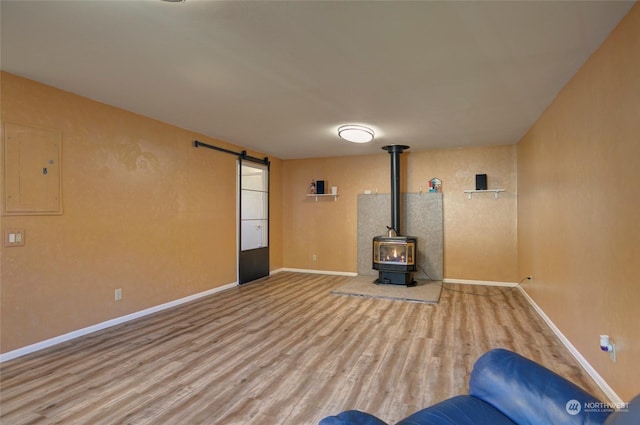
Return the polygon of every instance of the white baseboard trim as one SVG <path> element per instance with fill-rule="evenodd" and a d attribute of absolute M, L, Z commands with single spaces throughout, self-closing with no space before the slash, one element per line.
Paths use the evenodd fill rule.
<path fill-rule="evenodd" d="M 535 302 L 523 288 L 519 287 L 518 289 L 541 317 L 570 352 L 574 357 L 602 390 L 612 403 L 623 403 L 623 401 L 590 364 L 589 363 L 569 340 L 559 329 L 553 322 Z"/>
<path fill-rule="evenodd" d="M 493 286 L 514 287 L 519 285 L 514 282 L 504 282 L 492 281 L 472 280 L 445 278 L 442 283 L 455 283 L 459 284 L 480 285 Z"/>
<path fill-rule="evenodd" d="M 285 271 L 288 272 L 297 272 L 301 273 L 320 274 L 330 275 L 349 276 L 357 276 L 358 274 L 354 272 L 329 271 L 323 270 L 302 269 L 294 268 L 282 268 L 275 271 L 270 272 L 272 273 Z"/>
<path fill-rule="evenodd" d="M 238 286 L 238 282 L 234 282 L 202 292 L 159 305 L 143 310 L 120 317 L 103 322 L 46 340 L 17 349 L 0 355 L 0 363 L 14 359 L 55 345 L 64 342 L 114 326 L 124 323 L 164 310 L 216 293 L 233 288 Z"/>

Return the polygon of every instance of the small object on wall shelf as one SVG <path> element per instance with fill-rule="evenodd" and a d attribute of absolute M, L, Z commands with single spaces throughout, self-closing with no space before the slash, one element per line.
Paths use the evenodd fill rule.
<path fill-rule="evenodd" d="M 475 190 L 481 191 L 482 190 L 486 190 L 488 189 L 487 180 L 487 174 L 476 174 L 475 179 L 476 185 Z"/>
<path fill-rule="evenodd" d="M 462 191 L 468 195 L 468 199 L 472 199 L 472 195 L 475 193 L 487 193 L 491 192 L 494 193 L 494 196 L 497 200 L 499 192 L 503 192 L 506 190 L 504 189 L 487 189 L 485 190 L 463 190 L 465 191 Z"/>
<path fill-rule="evenodd" d="M 428 192 L 433 193 L 442 193 L 442 180 L 436 177 L 435 177 L 428 181 L 429 188 Z"/>
<path fill-rule="evenodd" d="M 314 197 L 316 202 L 318 202 L 318 198 L 329 197 L 333 197 L 335 202 L 336 201 L 337 201 L 338 194 L 307 194 L 307 197 Z"/>

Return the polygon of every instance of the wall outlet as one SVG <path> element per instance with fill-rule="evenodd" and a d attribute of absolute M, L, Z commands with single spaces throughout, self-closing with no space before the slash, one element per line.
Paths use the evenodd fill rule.
<path fill-rule="evenodd" d="M 611 361 L 615 363 L 616 361 L 616 348 L 614 343 L 611 343 L 612 347 L 612 349 L 609 353 Z"/>
<path fill-rule="evenodd" d="M 122 289 L 120 288 L 116 289 L 115 289 L 114 293 L 114 297 L 115 301 L 118 301 L 122 299 Z"/>
<path fill-rule="evenodd" d="M 317 256 L 318 255 L 314 254 L 312 256 L 312 261 L 315 261 L 313 262 L 317 261 Z"/>

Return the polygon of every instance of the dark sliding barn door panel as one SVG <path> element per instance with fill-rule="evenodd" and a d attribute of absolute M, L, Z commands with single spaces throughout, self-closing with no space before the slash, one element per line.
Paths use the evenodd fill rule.
<path fill-rule="evenodd" d="M 239 284 L 244 284 L 269 275 L 269 164 L 258 163 L 240 158 L 239 163 L 239 243 L 238 274 Z"/>

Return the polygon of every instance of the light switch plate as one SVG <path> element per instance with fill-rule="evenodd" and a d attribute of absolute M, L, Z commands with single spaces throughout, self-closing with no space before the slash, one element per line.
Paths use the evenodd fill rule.
<path fill-rule="evenodd" d="M 25 229 L 17 229 L 5 229 L 4 236 L 4 247 L 17 247 L 25 245 Z"/>

